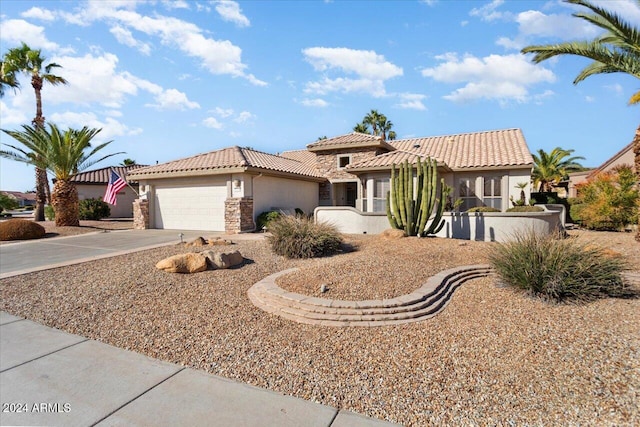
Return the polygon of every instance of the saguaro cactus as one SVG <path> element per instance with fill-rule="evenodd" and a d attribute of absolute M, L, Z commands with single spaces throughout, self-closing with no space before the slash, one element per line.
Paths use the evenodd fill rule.
<path fill-rule="evenodd" d="M 396 170 L 396 165 L 392 165 L 391 176 L 391 190 L 387 193 L 386 210 L 390 224 L 393 228 L 402 229 L 409 236 L 423 236 L 436 233 L 444 226 L 443 214 L 445 206 L 444 200 L 451 191 L 450 187 L 446 186 L 442 178 L 438 183 L 437 164 L 436 160 L 428 157 L 423 163 L 418 157 L 416 168 L 416 187 L 414 192 L 413 165 L 406 161 Z"/>

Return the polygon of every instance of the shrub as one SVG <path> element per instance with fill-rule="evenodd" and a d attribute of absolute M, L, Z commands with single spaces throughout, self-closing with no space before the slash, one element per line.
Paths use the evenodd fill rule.
<path fill-rule="evenodd" d="M 514 207 L 507 209 L 506 213 L 507 212 L 541 212 L 545 210 L 542 207 L 538 206 L 514 206 Z"/>
<path fill-rule="evenodd" d="M 45 216 L 46 220 L 50 221 L 54 221 L 55 219 L 55 212 L 52 206 L 50 205 L 46 205 L 44 210 L 45 212 Z"/>
<path fill-rule="evenodd" d="M 637 223 L 638 203 L 640 203 L 640 197 L 638 190 L 634 188 L 635 182 L 635 176 L 630 166 L 622 166 L 617 168 L 612 172 L 599 173 L 593 178 L 583 184 L 579 184 L 578 190 L 582 201 L 582 207 L 577 211 L 583 225 L 593 230 L 618 230 L 629 224 Z"/>
<path fill-rule="evenodd" d="M 10 210 L 15 209 L 19 207 L 19 205 L 16 199 L 6 194 L 2 193 L 0 193 L 0 212 L 7 210 Z"/>
<path fill-rule="evenodd" d="M 485 206 L 482 206 L 478 207 L 474 207 L 467 210 L 466 212 L 472 213 L 473 212 L 501 212 L 501 210 L 496 208 Z"/>
<path fill-rule="evenodd" d="M 92 198 L 88 199 L 82 200 L 79 203 L 79 220 L 99 220 L 104 218 L 108 218 L 111 214 L 109 205 L 105 202 L 101 200 Z"/>
<path fill-rule="evenodd" d="M 262 231 L 264 227 L 269 227 L 270 222 L 280 217 L 281 213 L 278 211 L 265 211 L 260 214 L 257 218 L 256 230 Z"/>
<path fill-rule="evenodd" d="M 585 301 L 608 296 L 623 296 L 629 294 L 629 286 L 624 283 L 621 273 L 627 267 L 623 258 L 609 255 L 607 251 L 594 245 L 574 239 L 561 239 L 558 235 L 541 235 L 533 231 L 515 235 L 513 240 L 496 246 L 490 251 L 489 258 L 500 279 L 506 284 L 526 291 L 543 299 L 557 302 L 567 300 Z"/>
<path fill-rule="evenodd" d="M 38 239 L 44 237 L 45 233 L 45 229 L 39 224 L 30 220 L 18 219 L 11 219 L 6 221 L 0 222 L 0 240 L 4 241 L 13 240 L 19 240 Z"/>
<path fill-rule="evenodd" d="M 282 255 L 288 258 L 309 258 L 330 255 L 339 251 L 342 244 L 342 238 L 335 226 L 325 223 L 317 223 L 312 220 L 305 217 L 299 217 L 287 215 L 283 215 L 269 223 L 269 230 L 272 235 L 267 238 L 274 252 L 279 255 Z"/>

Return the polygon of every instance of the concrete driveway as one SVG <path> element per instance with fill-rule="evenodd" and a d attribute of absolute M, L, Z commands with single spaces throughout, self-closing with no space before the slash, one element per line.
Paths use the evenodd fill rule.
<path fill-rule="evenodd" d="M 241 240 L 252 240 L 265 238 L 263 234 L 249 234 L 229 235 L 208 231 L 153 230 L 126 230 L 92 233 L 74 236 L 41 239 L 11 243 L 0 244 L 0 279 L 26 273 L 89 261 L 172 244 L 180 243 L 179 233 L 183 233 L 183 241 L 189 241 L 201 236 L 205 237 L 218 236 L 236 241 Z"/>

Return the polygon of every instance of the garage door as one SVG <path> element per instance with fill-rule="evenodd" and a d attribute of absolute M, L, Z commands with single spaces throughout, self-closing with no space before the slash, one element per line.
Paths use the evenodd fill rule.
<path fill-rule="evenodd" d="M 155 228 L 186 230 L 196 230 L 225 231 L 225 225 L 224 216 L 227 193 L 226 180 L 219 183 L 207 185 L 161 186 L 156 187 L 155 192 L 154 212 Z"/>

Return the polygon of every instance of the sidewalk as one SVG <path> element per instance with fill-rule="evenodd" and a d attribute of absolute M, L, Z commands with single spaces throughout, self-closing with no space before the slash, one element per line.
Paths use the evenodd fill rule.
<path fill-rule="evenodd" d="M 227 426 L 356 427 L 393 425 L 386 422 L 251 386 L 200 371 L 161 361 L 68 333 L 0 312 L 0 395 L 3 410 L 0 414 L 0 425 L 110 426 Z"/>

